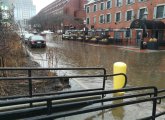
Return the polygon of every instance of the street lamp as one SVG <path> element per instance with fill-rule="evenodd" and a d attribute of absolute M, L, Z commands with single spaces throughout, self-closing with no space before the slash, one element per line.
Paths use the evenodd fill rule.
<path fill-rule="evenodd" d="M 143 34 L 142 34 L 142 38 L 140 43 L 140 49 L 143 49 L 143 41 L 145 36 L 146 37 L 147 36 L 146 28 L 145 27 L 143 28 Z M 146 8 L 143 14 L 142 20 L 146 21 L 147 20 L 148 12 Z M 144 23 L 143 23 L 144 24 Z M 145 26 L 145 25 L 144 25 Z"/>
<path fill-rule="evenodd" d="M 141 19 L 146 20 L 148 15 L 148 11 L 146 9 L 145 12 L 143 14 L 143 18 Z"/>

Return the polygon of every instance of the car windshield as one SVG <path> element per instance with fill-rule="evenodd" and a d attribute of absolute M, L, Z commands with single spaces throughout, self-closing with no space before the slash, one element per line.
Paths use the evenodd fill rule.
<path fill-rule="evenodd" d="M 41 36 L 35 35 L 36 36 L 32 36 L 32 40 L 43 40 L 45 39 Z"/>
<path fill-rule="evenodd" d="M 33 36 L 33 34 L 25 34 L 25 38 L 27 39 L 31 36 Z"/>

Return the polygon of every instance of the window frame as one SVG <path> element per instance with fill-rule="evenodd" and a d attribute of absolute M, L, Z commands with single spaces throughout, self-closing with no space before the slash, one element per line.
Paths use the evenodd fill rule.
<path fill-rule="evenodd" d="M 165 4 L 160 4 L 156 6 L 155 18 L 157 19 L 161 19 L 165 18 L 165 8 Z M 157 17 L 157 13 L 158 7 L 159 7 L 162 6 L 164 7 L 163 10 L 163 16 L 161 17 Z"/>
<path fill-rule="evenodd" d="M 115 3 L 116 8 L 117 7 L 121 7 L 123 4 L 123 0 L 116 0 Z M 121 5 L 118 5 L 118 2 L 121 1 Z"/>
<path fill-rule="evenodd" d="M 111 13 L 107 13 L 106 15 L 105 22 L 107 23 L 111 23 L 112 22 L 111 19 L 112 21 L 112 17 Z M 109 21 L 107 21 L 107 16 L 110 15 Z"/>
<path fill-rule="evenodd" d="M 119 11 L 115 13 L 115 22 L 120 22 L 121 22 L 122 18 L 122 14 L 121 11 Z M 117 14 L 120 13 L 120 17 L 119 21 L 117 21 Z"/>
<path fill-rule="evenodd" d="M 148 0 L 138 0 L 138 2 L 146 2 Z"/>
<path fill-rule="evenodd" d="M 105 9 L 105 3 L 103 2 L 100 3 L 100 10 L 104 10 Z M 103 3 L 103 6 L 102 6 Z M 102 7 L 104 7 L 102 8 Z"/>
<path fill-rule="evenodd" d="M 97 10 L 97 4 L 94 4 L 93 7 L 93 12 L 96 12 Z M 96 9 L 95 11 L 95 7 L 96 5 Z"/>
<path fill-rule="evenodd" d="M 127 31 L 124 32 L 124 38 L 130 39 L 131 37 L 132 39 L 132 29 L 128 28 L 126 29 L 129 29 L 130 34 L 129 35 L 131 36 L 127 37 L 126 34 Z"/>
<path fill-rule="evenodd" d="M 86 13 L 89 13 L 90 11 L 90 6 L 87 6 L 86 9 Z"/>
<path fill-rule="evenodd" d="M 126 0 L 126 5 L 131 5 L 135 3 L 135 0 L 132 0 L 132 2 L 128 3 L 128 0 Z"/>
<path fill-rule="evenodd" d="M 144 7 L 142 7 L 138 9 L 138 13 L 137 16 L 138 14 L 137 18 L 140 19 L 142 19 L 144 17 L 140 18 L 140 10 L 145 9 L 148 11 L 148 10 L 147 6 Z"/>
<path fill-rule="evenodd" d="M 100 24 L 104 24 L 105 22 L 105 15 L 103 14 L 102 13 L 99 17 L 99 22 Z M 101 16 L 103 16 L 103 19 L 101 19 Z M 104 21 L 101 21 L 102 20 Z"/>
<path fill-rule="evenodd" d="M 106 9 L 110 9 L 112 8 L 112 0 L 108 0 L 106 3 Z M 110 2 L 110 7 L 108 8 L 108 2 Z"/>
<path fill-rule="evenodd" d="M 125 16 L 125 21 L 129 21 L 133 20 L 134 13 L 133 9 L 130 9 L 126 11 Z M 131 10 L 131 19 L 128 20 L 127 17 L 128 19 L 128 12 L 130 12 Z"/>
<path fill-rule="evenodd" d="M 96 24 L 97 22 L 97 17 L 95 15 L 93 18 L 93 23 Z"/>
<path fill-rule="evenodd" d="M 86 19 L 86 24 L 89 25 L 90 23 L 90 18 L 88 16 Z"/>

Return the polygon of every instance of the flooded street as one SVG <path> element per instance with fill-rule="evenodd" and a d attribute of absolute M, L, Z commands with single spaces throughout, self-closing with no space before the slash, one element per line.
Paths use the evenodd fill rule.
<path fill-rule="evenodd" d="M 47 36 L 47 48 L 45 49 L 34 49 L 30 50 L 30 54 L 33 56 L 34 60 L 38 61 L 42 67 L 102 67 L 106 69 L 108 74 L 112 74 L 113 68 L 113 63 L 121 61 L 127 63 L 127 67 L 128 85 L 133 86 L 155 86 L 159 88 L 160 89 L 165 88 L 165 84 L 164 80 L 165 76 L 165 51 L 153 51 L 149 50 L 144 51 L 136 50 L 125 49 L 124 47 L 118 47 L 110 45 L 104 45 L 85 43 L 73 41 L 69 41 L 53 40 L 52 36 Z"/>
<path fill-rule="evenodd" d="M 47 41 L 47 48 L 42 50 L 38 49 L 28 49 L 29 53 L 35 61 L 36 61 L 43 67 L 102 67 L 106 69 L 108 74 L 112 74 L 113 68 L 113 63 L 121 61 L 127 63 L 127 70 L 128 82 L 127 86 L 135 87 L 140 86 L 155 86 L 161 89 L 165 89 L 165 81 L 164 83 L 165 75 L 165 51 L 155 51 L 149 50 L 141 51 L 134 48 L 134 49 L 110 45 L 104 45 L 85 43 L 81 42 L 71 41 L 53 40 L 53 37 L 49 35 L 46 37 Z M 148 105 L 145 109 L 141 103 L 140 106 L 136 106 L 132 107 L 131 106 L 127 106 L 123 108 L 115 109 L 111 111 L 107 110 L 101 112 L 97 112 L 96 116 L 94 112 L 89 115 L 79 115 L 80 119 L 87 120 L 105 120 L 109 119 L 113 120 L 132 120 L 136 118 L 136 116 L 142 116 L 145 114 L 151 114 L 146 112 L 149 108 L 150 110 L 152 106 Z M 94 80 L 83 81 L 79 80 L 75 82 L 69 81 L 71 82 L 71 86 L 74 90 L 74 87 L 93 88 L 98 87 L 100 82 L 99 80 L 93 79 Z M 71 75 L 78 74 L 82 73 L 77 73 L 70 71 L 69 73 L 63 72 L 57 73 L 63 75 L 67 74 Z M 107 83 L 108 88 L 112 89 L 112 82 L 110 79 Z M 76 115 L 74 119 L 74 117 L 67 118 L 70 120 L 76 119 Z M 140 112 L 141 108 L 145 110 Z M 130 111 L 135 111 L 134 114 Z M 130 112 L 132 114 L 130 117 Z M 106 114 L 101 113 L 105 112 Z M 146 113 L 142 113 L 145 111 Z M 86 73 L 89 74 L 91 73 Z M 64 119 L 59 119 L 62 120 Z"/>

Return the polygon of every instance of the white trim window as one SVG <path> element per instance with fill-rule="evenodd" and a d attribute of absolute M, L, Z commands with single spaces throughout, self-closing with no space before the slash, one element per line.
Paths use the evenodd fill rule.
<path fill-rule="evenodd" d="M 105 8 L 104 9 L 105 5 L 104 2 L 101 2 L 100 5 L 100 10 L 104 10 Z"/>
<path fill-rule="evenodd" d="M 93 12 L 96 12 L 97 10 L 97 4 L 94 4 L 93 8 Z"/>
<path fill-rule="evenodd" d="M 161 18 L 165 18 L 165 4 L 161 4 L 163 5 L 159 5 L 154 8 L 154 18 L 161 19 Z"/>
<path fill-rule="evenodd" d="M 121 16 L 121 12 L 117 12 L 115 15 L 115 22 L 120 22 L 122 17 Z"/>
<path fill-rule="evenodd" d="M 93 19 L 93 23 L 96 24 L 96 16 L 94 16 Z"/>
<path fill-rule="evenodd" d="M 111 14 L 109 13 L 107 14 L 106 15 L 106 23 L 110 23 L 111 21 Z"/>
<path fill-rule="evenodd" d="M 133 10 L 127 10 L 126 14 L 125 15 L 125 21 L 128 21 L 133 20 L 134 12 Z"/>
<path fill-rule="evenodd" d="M 89 25 L 90 23 L 90 18 L 86 18 L 86 24 Z"/>
<path fill-rule="evenodd" d="M 105 23 L 104 15 L 100 15 L 99 19 L 100 23 Z"/>
<path fill-rule="evenodd" d="M 124 33 L 124 38 L 132 38 L 132 30 L 129 28 L 128 27 Z"/>
<path fill-rule="evenodd" d="M 135 3 L 135 0 L 126 0 L 126 4 L 129 5 Z"/>
<path fill-rule="evenodd" d="M 145 10 L 147 13 L 148 11 L 149 10 L 145 7 L 141 8 L 138 10 L 138 17 L 136 18 L 143 19 L 144 17 Z"/>
<path fill-rule="evenodd" d="M 90 11 L 90 6 L 87 6 L 86 9 L 86 13 L 89 13 Z"/>
<path fill-rule="evenodd" d="M 121 7 L 123 3 L 123 0 L 116 0 L 115 6 L 117 7 Z"/>
<path fill-rule="evenodd" d="M 146 2 L 148 0 L 137 0 L 140 2 Z"/>
<path fill-rule="evenodd" d="M 107 10 L 108 9 L 112 8 L 112 0 L 108 0 L 106 6 Z"/>

